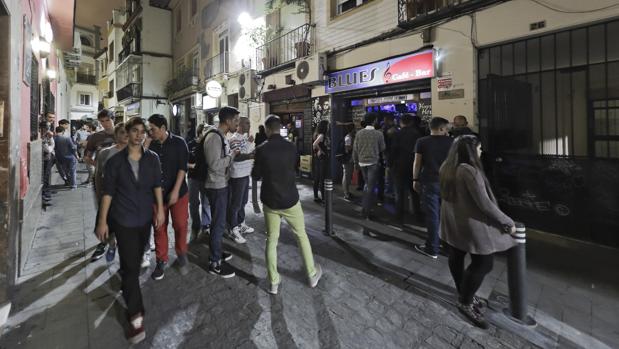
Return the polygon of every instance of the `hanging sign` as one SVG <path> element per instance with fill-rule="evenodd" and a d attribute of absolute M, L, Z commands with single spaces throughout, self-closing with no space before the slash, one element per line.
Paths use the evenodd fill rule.
<path fill-rule="evenodd" d="M 328 77 L 325 88 L 326 93 L 334 93 L 370 87 L 392 84 L 434 77 L 434 58 L 433 49 L 403 56 L 344 70 L 339 71 L 328 74 Z"/>
<path fill-rule="evenodd" d="M 218 98 L 221 96 L 222 92 L 222 87 L 221 85 L 218 81 L 212 80 L 206 84 L 206 93 L 210 96 L 214 98 Z"/>

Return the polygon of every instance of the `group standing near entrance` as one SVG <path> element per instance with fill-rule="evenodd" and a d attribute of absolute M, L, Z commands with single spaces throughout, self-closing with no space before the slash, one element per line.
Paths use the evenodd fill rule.
<path fill-rule="evenodd" d="M 188 242 L 207 243 L 210 250 L 207 272 L 225 278 L 236 276 L 234 267 L 228 263 L 234 256 L 223 249 L 222 239 L 226 237 L 238 244 L 246 243 L 245 235 L 255 230 L 245 223 L 245 207 L 249 200 L 249 188 L 261 184 L 260 197 L 262 210 L 253 199 L 255 212 L 263 211 L 267 238 L 265 246 L 268 294 L 278 295 L 282 282 L 277 269 L 277 248 L 282 218 L 288 223 L 297 240 L 309 287 L 316 287 L 323 273 L 322 267 L 314 261 L 311 243 L 305 230 L 304 214 L 296 185 L 298 156 L 295 145 L 279 134 L 283 124 L 277 115 L 269 115 L 255 137 L 249 135 L 250 123 L 236 108 L 224 107 L 219 111 L 217 126 L 198 125 L 195 137 L 188 142 L 169 131 L 166 117 L 158 114 L 149 117 L 147 122 L 137 116 L 114 126 L 114 115 L 104 109 L 97 116 L 102 131 L 92 133 L 88 126 L 72 140 L 61 125 L 51 133 L 49 122 L 41 121 L 44 170 L 44 201 L 50 198 L 49 174 L 54 163 L 58 164 L 69 187 L 76 187 L 75 169 L 77 161 L 83 160 L 92 170 L 97 209 L 95 233 L 101 242 L 96 247 L 90 260 L 95 261 L 103 257 L 110 263 L 118 251 L 123 295 L 127 308 L 128 340 L 135 344 L 145 338 L 144 319 L 145 312 L 139 282 L 140 269 L 151 265 L 150 252 L 155 251 L 155 267 L 151 275 L 152 280 L 163 280 L 168 262 L 168 223 L 170 218 L 174 234 L 175 266 L 183 276 L 189 272 Z M 341 163 L 343 199 L 354 202 L 351 188 L 355 170 L 359 171 L 356 181 L 362 183 L 361 217 L 368 220 L 375 218 L 377 206 L 385 203 L 385 194 L 393 193 L 395 201 L 394 219 L 401 224 L 407 214 L 422 215 L 428 231 L 426 242 L 412 248 L 435 261 L 441 252 L 447 254 L 458 297 L 458 309 L 478 327 L 488 328 L 483 312 L 484 303 L 474 295 L 492 268 L 493 254 L 515 246 L 511 236 L 515 223 L 500 210 L 480 162 L 481 140 L 469 127 L 465 116 L 457 115 L 450 130 L 448 120 L 434 116 L 429 122 L 429 135 L 425 136 L 416 114 L 402 114 L 399 119 L 381 117 L 380 113 L 367 112 L 359 130 L 351 123 L 343 123 L 345 133 L 341 144 L 333 146 L 336 161 L 332 161 L 331 129 L 328 120 L 319 121 L 313 140 L 314 197 L 317 204 L 322 204 L 325 178 L 331 174 L 332 163 Z M 471 262 L 465 267 L 465 257 L 468 253 Z"/>

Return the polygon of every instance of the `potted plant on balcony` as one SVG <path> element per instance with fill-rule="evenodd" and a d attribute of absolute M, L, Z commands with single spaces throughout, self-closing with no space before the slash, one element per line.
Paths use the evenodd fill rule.
<path fill-rule="evenodd" d="M 280 9 L 284 6 L 289 5 L 293 5 L 297 6 L 298 10 L 298 14 L 307 14 L 307 22 L 311 27 L 312 23 L 311 0 L 267 0 L 266 5 L 267 11 L 274 11 Z M 309 26 L 304 34 L 295 44 L 296 57 L 299 58 L 307 56 L 310 52 L 310 46 L 309 37 L 310 31 Z"/>
<path fill-rule="evenodd" d="M 279 36 L 282 30 L 281 28 L 274 28 L 264 25 L 260 25 L 251 29 L 247 34 L 253 47 L 262 50 L 262 56 L 261 58 L 264 70 L 277 65 L 277 59 L 278 55 L 277 44 L 271 41 Z"/>

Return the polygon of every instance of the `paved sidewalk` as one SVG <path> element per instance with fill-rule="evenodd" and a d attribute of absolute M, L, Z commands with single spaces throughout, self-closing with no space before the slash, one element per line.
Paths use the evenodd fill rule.
<path fill-rule="evenodd" d="M 567 348 L 606 348 L 619 346 L 616 327 L 619 310 L 617 298 L 585 293 L 588 301 L 572 305 L 575 322 L 582 316 L 578 311 L 588 305 L 593 319 L 588 332 L 571 324 L 563 296 L 584 291 L 546 286 L 567 281 L 548 276 L 532 275 L 530 287 L 540 289 L 533 297 L 532 313 L 541 324 L 535 329 L 515 332 L 502 326 L 500 315 L 494 308 L 487 311 L 494 325 L 487 332 L 471 326 L 455 309 L 453 292 L 445 258 L 432 262 L 411 250 L 409 240 L 420 240 L 416 236 L 381 225 L 377 228 L 386 235 L 381 239 L 373 239 L 363 234 L 362 221 L 338 215 L 335 220 L 338 237 L 332 238 L 322 235 L 323 208 L 310 202 L 310 189 L 300 185 L 310 238 L 318 262 L 324 266 L 325 274 L 317 289 L 307 287 L 295 240 L 284 224 L 279 249 L 279 265 L 283 280 L 280 295 L 272 297 L 265 292 L 264 225 L 262 217 L 254 215 L 248 205 L 248 223 L 258 231 L 248 237 L 248 244 L 237 245 L 225 240 L 226 248 L 235 255 L 230 263 L 238 270 L 236 279 L 220 280 L 207 273 L 208 247 L 199 244 L 190 246 L 191 273 L 184 277 L 171 267 L 163 280 L 156 282 L 149 278 L 153 265 L 142 276 L 146 313 L 147 340 L 138 348 L 295 348 L 521 348 L 544 347 Z M 102 261 L 90 264 L 88 260 L 96 241 L 92 233 L 94 221 L 94 206 L 91 189 L 82 187 L 74 191 L 60 191 L 54 199 L 58 203 L 44 213 L 24 269 L 26 275 L 17 295 L 9 322 L 0 341 L 0 348 L 128 348 L 123 332 L 124 304 L 118 293 L 120 281 L 116 274 L 118 262 L 109 267 Z M 503 264 L 499 261 L 482 289 L 482 295 L 491 299 L 491 305 L 499 310 L 505 290 Z M 608 331 L 605 337 L 595 333 L 597 327 Z"/>

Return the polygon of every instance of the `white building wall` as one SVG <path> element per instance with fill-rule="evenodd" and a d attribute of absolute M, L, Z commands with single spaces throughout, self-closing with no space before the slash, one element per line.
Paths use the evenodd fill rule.
<path fill-rule="evenodd" d="M 71 87 L 70 98 L 70 120 L 81 120 L 83 116 L 95 118 L 97 110 L 99 97 L 99 93 L 98 89 L 96 85 L 79 84 L 75 84 Z M 80 94 L 88 94 L 91 96 L 90 101 L 90 105 L 80 105 Z"/>
<path fill-rule="evenodd" d="M 142 0 L 143 13 L 142 16 L 142 35 L 141 49 L 143 52 L 147 52 L 172 55 L 172 26 L 171 17 L 172 15 L 170 11 L 149 6 L 148 0 Z"/>

